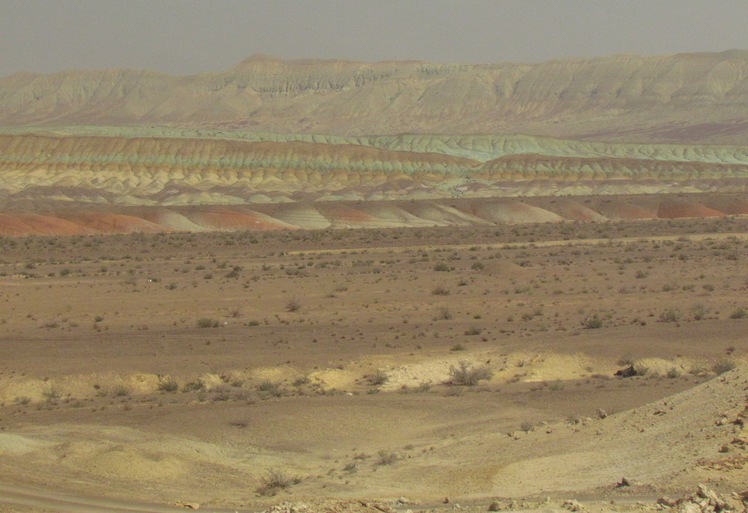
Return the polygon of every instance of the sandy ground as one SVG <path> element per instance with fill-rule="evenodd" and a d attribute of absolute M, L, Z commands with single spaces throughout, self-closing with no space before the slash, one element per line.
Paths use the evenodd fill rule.
<path fill-rule="evenodd" d="M 689 494 L 700 481 L 724 493 L 745 489 L 746 336 L 748 219 L 732 217 L 717 219 L 447 228 L 0 238 L 0 505 L 8 511 L 172 511 L 197 502 L 207 511 L 259 511 L 284 501 L 330 511 L 375 511 L 374 505 L 401 510 L 485 509 L 496 499 L 504 509 L 562 510 L 564 500 L 578 498 L 589 511 L 653 508 L 657 496 Z M 633 366 L 634 377 L 615 377 L 614 372 Z M 459 378 L 485 376 L 470 387 Z M 625 476 L 632 486 L 615 486 Z"/>

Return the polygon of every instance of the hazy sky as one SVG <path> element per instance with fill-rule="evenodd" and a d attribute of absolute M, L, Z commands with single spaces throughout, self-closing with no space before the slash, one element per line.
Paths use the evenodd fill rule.
<path fill-rule="evenodd" d="M 697 51 L 720 51 L 733 48 L 748 49 L 748 0 L 0 0 L 0 77 L 20 71 L 50 72 L 71 68 L 148 68 L 179 75 L 227 68 L 258 52 L 286 58 L 338 58 L 367 61 L 412 59 L 439 62 L 535 62 L 567 56 L 580 57 L 620 53 L 663 54 Z"/>

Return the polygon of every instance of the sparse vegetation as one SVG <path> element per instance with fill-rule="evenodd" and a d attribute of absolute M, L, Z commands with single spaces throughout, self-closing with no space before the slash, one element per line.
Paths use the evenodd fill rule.
<path fill-rule="evenodd" d="M 397 453 L 391 452 L 384 450 L 380 450 L 377 456 L 376 464 L 382 466 L 391 465 L 395 463 L 400 459 Z"/>
<path fill-rule="evenodd" d="M 737 367 L 737 362 L 732 358 L 723 358 L 714 363 L 712 370 L 718 375 L 720 375 L 730 371 Z"/>
<path fill-rule="evenodd" d="M 474 366 L 465 361 L 461 361 L 456 367 L 454 366 L 450 367 L 450 383 L 454 385 L 463 386 L 474 386 L 483 380 L 490 380 L 493 375 L 493 371 L 487 366 Z"/>
<path fill-rule="evenodd" d="M 199 318 L 196 322 L 198 328 L 216 328 L 220 326 L 220 322 L 216 319 L 208 318 Z"/>
<path fill-rule="evenodd" d="M 741 307 L 736 309 L 729 315 L 730 319 L 743 319 L 747 317 L 748 317 L 748 311 L 744 308 Z"/>
<path fill-rule="evenodd" d="M 677 309 L 669 308 L 660 313 L 659 320 L 666 323 L 678 322 L 681 317 L 681 313 Z"/>
<path fill-rule="evenodd" d="M 366 379 L 369 385 L 374 386 L 380 386 L 386 384 L 389 379 L 388 374 L 384 371 L 380 369 L 372 374 L 366 376 Z"/>
<path fill-rule="evenodd" d="M 598 329 L 603 326 L 603 322 L 596 312 L 595 314 L 588 316 L 582 323 L 585 329 Z"/>
<path fill-rule="evenodd" d="M 286 304 L 286 310 L 289 312 L 296 312 L 300 310 L 301 308 L 301 304 L 299 300 L 295 298 L 290 298 Z"/>
<path fill-rule="evenodd" d="M 164 376 L 160 378 L 158 387 L 160 391 L 172 393 L 177 391 L 179 388 L 179 384 L 175 379 L 170 376 Z"/>
<path fill-rule="evenodd" d="M 292 477 L 285 473 L 279 470 L 274 470 L 272 469 L 267 471 L 267 475 L 261 479 L 261 483 L 256 490 L 256 493 L 262 496 L 275 496 L 279 491 L 288 489 L 292 485 L 300 483 L 301 479 L 297 477 Z"/>

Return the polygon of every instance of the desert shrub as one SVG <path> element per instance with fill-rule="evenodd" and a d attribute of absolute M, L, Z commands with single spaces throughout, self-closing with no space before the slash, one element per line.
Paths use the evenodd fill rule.
<path fill-rule="evenodd" d="M 466 348 L 463 344 L 459 343 L 457 343 L 450 348 L 450 351 L 454 352 L 467 350 L 466 349 Z"/>
<path fill-rule="evenodd" d="M 449 289 L 443 286 L 438 286 L 432 290 L 432 295 L 436 295 L 445 296 L 450 294 L 450 293 Z"/>
<path fill-rule="evenodd" d="M 472 327 L 467 329 L 464 333 L 468 336 L 474 336 L 479 335 L 482 333 L 482 329 L 478 327 Z"/>
<path fill-rule="evenodd" d="M 293 386 L 298 387 L 300 387 L 311 383 L 311 379 L 307 376 L 303 376 L 296 378 L 293 383 Z"/>
<path fill-rule="evenodd" d="M 281 471 L 271 469 L 266 476 L 262 478 L 260 486 L 255 490 L 259 495 L 266 496 L 272 496 L 277 494 L 280 490 L 284 490 L 295 484 L 301 483 L 301 479 L 297 477 L 291 477 Z"/>
<path fill-rule="evenodd" d="M 441 262 L 434 265 L 433 270 L 439 272 L 450 272 L 450 267 L 445 263 Z"/>
<path fill-rule="evenodd" d="M 693 375 L 702 375 L 708 372 L 709 370 L 708 366 L 701 362 L 694 362 L 689 368 L 688 372 Z"/>
<path fill-rule="evenodd" d="M 681 313 L 676 309 L 670 308 L 665 310 L 660 314 L 659 318 L 661 322 L 678 322 L 681 317 Z"/>
<path fill-rule="evenodd" d="M 283 394 L 283 389 L 280 383 L 269 381 L 264 381 L 257 386 L 258 392 L 262 395 L 269 397 L 281 397 Z"/>
<path fill-rule="evenodd" d="M 585 329 L 598 329 L 603 326 L 603 322 L 601 318 L 596 314 L 587 317 L 582 323 Z"/>
<path fill-rule="evenodd" d="M 397 454 L 393 452 L 389 452 L 384 450 L 380 450 L 376 462 L 377 465 L 391 465 L 395 463 L 399 458 Z"/>
<path fill-rule="evenodd" d="M 712 369 L 715 373 L 719 375 L 727 372 L 734 369 L 737 365 L 736 361 L 731 358 L 724 358 L 714 363 Z"/>
<path fill-rule="evenodd" d="M 672 367 L 666 372 L 666 377 L 672 379 L 680 377 L 682 373 L 681 372 L 677 367 Z"/>
<path fill-rule="evenodd" d="M 429 382 L 424 381 L 412 388 L 410 390 L 415 393 L 424 393 L 428 392 L 431 388 L 431 383 Z"/>
<path fill-rule="evenodd" d="M 486 366 L 482 366 L 476 367 L 462 360 L 457 367 L 453 366 L 450 367 L 450 383 L 454 385 L 465 386 L 476 386 L 480 380 L 489 380 L 493 375 L 492 370 Z"/>
<path fill-rule="evenodd" d="M 730 315 L 730 319 L 743 319 L 747 317 L 748 317 L 748 310 L 747 312 L 745 308 L 740 307 L 733 311 Z"/>
<path fill-rule="evenodd" d="M 366 376 L 368 383 L 373 386 L 377 386 L 384 385 L 389 379 L 389 377 L 385 371 L 381 370 L 377 370 L 375 373 Z"/>
<path fill-rule="evenodd" d="M 480 262 L 476 262 L 471 265 L 471 269 L 476 270 L 483 270 L 484 268 L 484 264 Z"/>
<path fill-rule="evenodd" d="M 692 306 L 691 310 L 691 314 L 694 320 L 700 321 L 704 319 L 707 315 L 708 311 L 705 305 L 701 303 L 699 303 Z"/>
<path fill-rule="evenodd" d="M 624 354 L 617 360 L 617 364 L 623 366 L 628 366 L 633 365 L 634 361 L 633 357 L 629 354 Z"/>
<path fill-rule="evenodd" d="M 286 304 L 286 310 L 289 312 L 295 312 L 301 309 L 301 303 L 295 298 L 291 298 Z"/>
<path fill-rule="evenodd" d="M 198 391 L 204 389 L 206 385 L 202 381 L 198 379 L 199 380 L 192 381 L 185 384 L 182 388 L 182 392 L 188 393 L 189 392 Z"/>
<path fill-rule="evenodd" d="M 524 432 L 529 432 L 533 430 L 534 426 L 533 422 L 527 421 L 523 421 L 520 426 L 520 429 Z"/>
<path fill-rule="evenodd" d="M 119 384 L 112 388 L 111 393 L 114 397 L 125 397 L 130 395 L 130 390 L 127 386 L 123 384 Z"/>
<path fill-rule="evenodd" d="M 434 320 L 448 320 L 452 318 L 452 314 L 450 310 L 448 308 L 444 307 L 440 309 L 438 314 L 434 317 Z"/>
<path fill-rule="evenodd" d="M 159 379 L 158 389 L 161 391 L 172 393 L 177 391 L 179 389 L 179 385 L 177 381 L 173 378 L 169 376 L 164 376 Z"/>
<path fill-rule="evenodd" d="M 196 321 L 196 323 L 198 328 L 217 328 L 220 324 L 218 320 L 210 318 L 201 318 Z"/>
<path fill-rule="evenodd" d="M 559 391 L 563 390 L 565 386 L 562 380 L 556 380 L 549 385 L 548 386 L 549 390 L 554 391 Z"/>

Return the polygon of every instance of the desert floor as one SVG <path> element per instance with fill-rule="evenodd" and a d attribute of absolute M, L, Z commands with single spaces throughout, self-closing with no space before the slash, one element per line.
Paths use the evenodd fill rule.
<path fill-rule="evenodd" d="M 177 503 L 199 503 L 207 511 L 259 511 L 281 502 L 340 500 L 350 506 L 325 506 L 328 511 L 366 509 L 369 500 L 399 510 L 451 509 L 457 504 L 483 511 L 496 499 L 505 508 L 558 510 L 565 499 L 577 499 L 591 509 L 653 508 L 657 497 L 690 493 L 700 481 L 723 493 L 743 490 L 748 479 L 746 441 L 742 428 L 748 378 L 748 217 L 471 227 L 0 238 L 0 508 L 4 511 L 173 511 Z M 637 376 L 616 378 L 615 372 L 632 366 Z M 616 486 L 625 476 L 631 486 Z"/>

